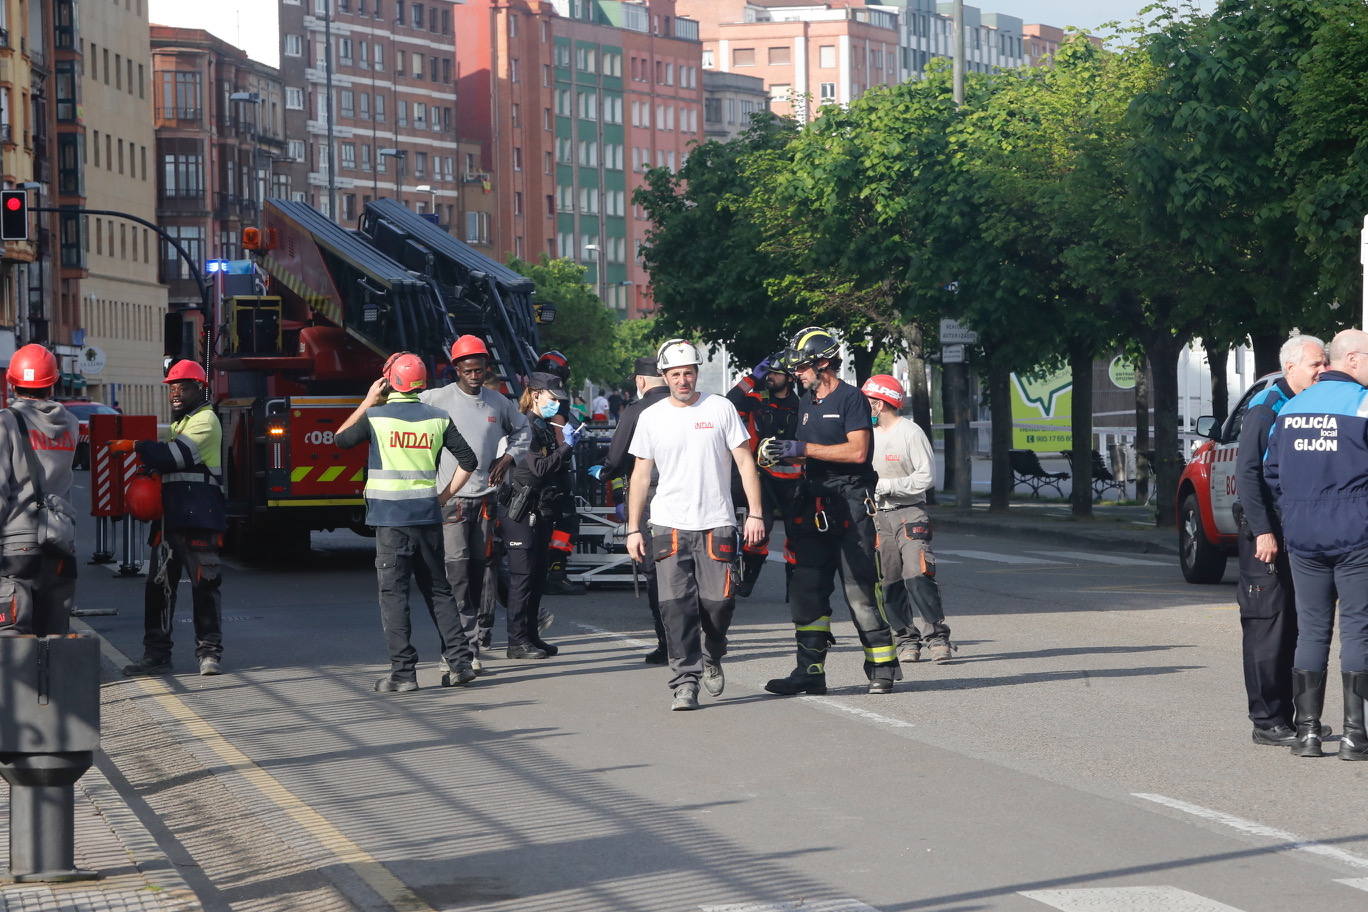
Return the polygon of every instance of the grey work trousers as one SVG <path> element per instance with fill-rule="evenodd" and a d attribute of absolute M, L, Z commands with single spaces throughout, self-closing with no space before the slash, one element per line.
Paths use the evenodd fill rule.
<path fill-rule="evenodd" d="M 458 610 L 462 630 L 477 655 L 493 624 L 493 605 L 484 598 L 487 570 L 494 562 L 494 534 L 496 511 L 493 495 L 476 498 L 452 497 L 442 509 L 442 527 L 445 574 Z"/>
<path fill-rule="evenodd" d="M 712 530 L 692 531 L 652 525 L 650 542 L 658 590 L 661 617 L 672 674 L 670 688 L 699 681 L 704 663 L 717 663 L 726 654 L 726 635 L 734 612 L 736 563 L 738 552 L 736 528 L 728 526 Z"/>
<path fill-rule="evenodd" d="M 5 555 L 4 570 L 0 574 L 0 636 L 23 635 L 58 636 L 70 633 L 70 613 L 73 605 L 76 580 L 76 558 L 42 554 L 35 544 L 29 554 Z"/>
<path fill-rule="evenodd" d="M 939 588 L 935 579 L 936 567 L 931 545 L 931 530 L 929 516 L 921 504 L 878 511 L 874 518 L 884 598 L 884 610 L 898 643 L 949 641 L 950 629 L 946 623 Z M 924 635 L 918 630 L 913 613 L 914 607 L 928 629 Z"/>

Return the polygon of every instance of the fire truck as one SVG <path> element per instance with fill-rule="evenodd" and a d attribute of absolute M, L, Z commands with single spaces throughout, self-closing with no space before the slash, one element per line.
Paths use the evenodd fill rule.
<path fill-rule="evenodd" d="M 389 199 L 366 204 L 358 232 L 339 226 L 306 203 L 272 199 L 264 205 L 261 226 L 243 232 L 255 269 L 254 293 L 224 296 L 208 337 L 212 393 L 224 431 L 224 477 L 230 522 L 230 545 L 245 553 L 278 553 L 307 548 L 311 531 L 350 528 L 369 535 L 364 519 L 365 447 L 342 450 L 333 444 L 333 433 L 357 405 L 391 353 L 411 350 L 427 361 L 431 377 L 444 367 L 451 341 L 468 332 L 486 339 L 507 392 L 515 393 L 537 360 L 537 323 L 554 319 L 554 309 L 533 305 L 533 283 Z"/>

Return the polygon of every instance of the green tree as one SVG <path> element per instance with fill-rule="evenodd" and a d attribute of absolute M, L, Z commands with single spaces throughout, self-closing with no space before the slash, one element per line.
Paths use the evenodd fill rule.
<path fill-rule="evenodd" d="M 536 265 L 514 257 L 508 265 L 535 283 L 537 301 L 556 305 L 555 322 L 541 328 L 539 334 L 543 349 L 559 349 L 568 356 L 571 366 L 571 386 L 577 388 L 587 381 L 619 384 L 622 378 L 615 373 L 614 346 L 617 318 L 585 281 L 586 268 L 567 259 L 551 259 L 543 255 Z"/>

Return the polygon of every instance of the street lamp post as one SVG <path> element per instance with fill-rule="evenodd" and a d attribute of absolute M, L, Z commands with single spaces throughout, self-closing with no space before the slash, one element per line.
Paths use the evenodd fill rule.
<path fill-rule="evenodd" d="M 604 271 L 604 254 L 602 248 L 599 244 L 586 244 L 583 249 L 587 252 L 593 252 L 596 257 L 596 282 L 597 290 L 600 301 L 604 301 L 606 294 L 606 285 Z"/>
<path fill-rule="evenodd" d="M 437 193 L 436 189 L 432 186 L 428 184 L 415 186 L 415 190 L 419 192 L 427 192 L 431 194 L 430 211 L 435 215 L 437 212 L 437 205 L 436 201 Z"/>
<path fill-rule="evenodd" d="M 403 167 L 407 154 L 406 150 L 394 148 L 383 148 L 378 151 L 377 157 L 392 157 L 395 161 L 396 167 L 395 188 L 396 198 L 402 205 L 402 187 Z"/>

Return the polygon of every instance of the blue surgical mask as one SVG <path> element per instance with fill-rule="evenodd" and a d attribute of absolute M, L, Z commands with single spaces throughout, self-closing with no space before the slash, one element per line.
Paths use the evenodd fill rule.
<path fill-rule="evenodd" d="M 539 409 L 539 415 L 545 419 L 549 419 L 553 417 L 559 412 L 560 408 L 559 400 L 554 399 L 542 405 Z"/>
<path fill-rule="evenodd" d="M 871 415 L 871 426 L 877 427 L 879 423 L 879 417 L 876 415 Z"/>

